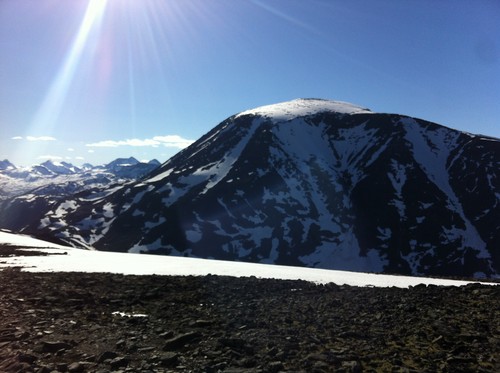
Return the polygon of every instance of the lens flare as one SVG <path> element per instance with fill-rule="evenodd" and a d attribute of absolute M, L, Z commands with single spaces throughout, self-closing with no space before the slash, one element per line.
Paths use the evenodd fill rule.
<path fill-rule="evenodd" d="M 199 48 L 200 30 L 204 30 L 206 25 L 219 24 L 210 15 L 218 13 L 201 2 L 195 6 L 190 2 L 146 0 L 142 1 L 128 0 L 87 0 L 82 8 L 70 5 L 71 15 L 76 15 L 75 22 L 66 22 L 74 28 L 63 56 L 56 64 L 54 75 L 50 77 L 49 84 L 32 115 L 26 135 L 43 136 L 53 136 L 61 140 L 53 143 L 51 148 L 58 147 L 66 149 L 70 144 L 61 145 L 61 141 L 70 142 L 73 147 L 81 146 L 80 132 L 91 133 L 96 140 L 101 136 L 109 136 L 115 131 L 127 133 L 129 137 L 136 138 L 142 132 L 152 129 L 154 125 L 168 123 L 177 108 L 172 109 L 178 91 L 179 79 L 192 64 L 194 52 Z M 44 154 L 47 144 L 38 143 L 30 148 L 19 146 L 16 152 L 24 154 L 23 158 L 32 158 L 36 154 Z M 158 135 L 157 130 L 147 136 Z M 60 35 L 58 40 L 67 41 Z"/>
<path fill-rule="evenodd" d="M 30 131 L 35 134 L 41 132 L 51 134 L 64 106 L 66 97 L 89 39 L 93 32 L 97 32 L 99 26 L 107 4 L 107 0 L 89 0 L 85 14 L 76 36 L 59 71 L 55 77 L 43 101 L 34 117 L 30 127 Z"/>

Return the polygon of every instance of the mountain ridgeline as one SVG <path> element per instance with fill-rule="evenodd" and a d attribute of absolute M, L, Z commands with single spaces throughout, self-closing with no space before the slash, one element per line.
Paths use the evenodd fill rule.
<path fill-rule="evenodd" d="M 430 122 L 402 115 L 374 113 L 366 109 L 342 102 L 312 99 L 301 99 L 247 111 L 228 118 L 193 144 L 141 179 L 124 185 L 106 193 L 84 192 L 63 197 L 49 206 L 35 207 L 30 219 L 10 219 L 17 199 L 6 200 L 0 212 L 0 227 L 90 245 L 99 250 L 141 252 L 359 271 L 416 275 L 487 277 L 500 277 L 500 140 L 461 132 Z"/>

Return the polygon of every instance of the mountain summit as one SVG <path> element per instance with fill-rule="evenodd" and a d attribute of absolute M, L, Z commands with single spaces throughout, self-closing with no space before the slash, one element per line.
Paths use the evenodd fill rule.
<path fill-rule="evenodd" d="M 498 277 L 500 273 L 500 174 L 500 140 L 464 133 L 422 120 L 401 115 L 373 113 L 367 109 L 343 102 L 313 99 L 301 99 L 250 110 L 232 116 L 141 180 L 124 186 L 97 199 L 83 195 L 73 196 L 50 208 L 37 223 L 28 226 L 23 230 L 79 240 L 101 250 L 142 252 L 360 271 L 428 275 L 451 275 L 485 277 Z"/>
<path fill-rule="evenodd" d="M 301 117 L 313 115 L 325 112 L 335 112 L 341 114 L 372 113 L 369 109 L 363 108 L 346 102 L 320 99 L 297 99 L 291 101 L 270 105 L 268 105 L 245 111 L 237 115 L 236 117 L 247 115 L 257 115 L 273 119 L 277 121 L 283 121 L 292 119 L 296 117 Z"/>

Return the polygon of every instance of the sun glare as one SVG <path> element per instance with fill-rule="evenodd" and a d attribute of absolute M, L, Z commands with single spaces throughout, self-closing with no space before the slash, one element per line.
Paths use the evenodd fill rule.
<path fill-rule="evenodd" d="M 60 115 L 64 105 L 67 94 L 73 80 L 80 61 L 88 43 L 89 37 L 92 33 L 99 25 L 106 8 L 107 0 L 89 0 L 84 17 L 72 44 L 61 67 L 53 80 L 49 90 L 34 117 L 30 127 L 31 133 L 37 133 L 41 132 L 50 134 L 52 131 Z"/>
<path fill-rule="evenodd" d="M 69 43 L 54 71 L 47 88 L 32 115 L 30 124 L 25 132 L 37 136 L 45 135 L 59 137 L 69 131 L 76 139 L 75 132 L 67 128 L 84 122 L 104 132 L 111 131 L 117 127 L 135 137 L 140 127 L 136 123 L 163 121 L 167 115 L 162 108 L 168 105 L 173 95 L 169 85 L 177 76 L 175 69 L 182 65 L 179 61 L 191 61 L 189 51 L 195 50 L 196 45 L 188 46 L 190 40 L 194 39 L 196 34 L 190 25 L 206 21 L 208 8 L 178 1 L 88 0 L 82 8 L 72 8 L 77 24 L 69 38 Z M 39 153 L 48 144 L 38 143 L 38 148 L 18 149 L 19 152 Z"/>

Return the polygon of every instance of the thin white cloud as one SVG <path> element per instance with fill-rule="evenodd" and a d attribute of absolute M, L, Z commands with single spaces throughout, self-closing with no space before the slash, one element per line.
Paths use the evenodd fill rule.
<path fill-rule="evenodd" d="M 182 149 L 188 146 L 194 142 L 193 140 L 185 139 L 180 136 L 176 135 L 168 135 L 166 136 L 156 136 L 151 139 L 140 139 L 112 140 L 105 140 L 93 143 L 86 144 L 87 147 L 118 147 L 122 146 L 143 147 L 157 147 L 161 146 L 168 147 L 172 147 Z"/>
<path fill-rule="evenodd" d="M 13 140 L 21 140 L 24 138 L 21 136 L 16 136 L 11 138 Z"/>
<path fill-rule="evenodd" d="M 67 151 L 72 152 L 74 152 L 75 149 L 73 148 L 67 148 Z"/>
<path fill-rule="evenodd" d="M 87 147 L 109 147 L 130 146 L 138 147 L 143 146 L 151 146 L 156 147 L 160 144 L 158 142 L 150 139 L 141 140 L 139 139 L 128 139 L 126 140 L 121 140 L 117 141 L 113 140 L 106 140 L 90 144 L 86 144 Z"/>
<path fill-rule="evenodd" d="M 153 140 L 156 141 L 160 142 L 163 146 L 168 147 L 175 147 L 181 149 L 187 147 L 192 144 L 194 140 L 185 139 L 177 135 L 168 135 L 166 136 L 157 136 L 153 137 Z"/>
<path fill-rule="evenodd" d="M 56 139 L 56 138 L 49 136 L 41 136 L 37 137 L 33 136 L 26 136 L 26 140 L 31 141 L 55 141 Z"/>

